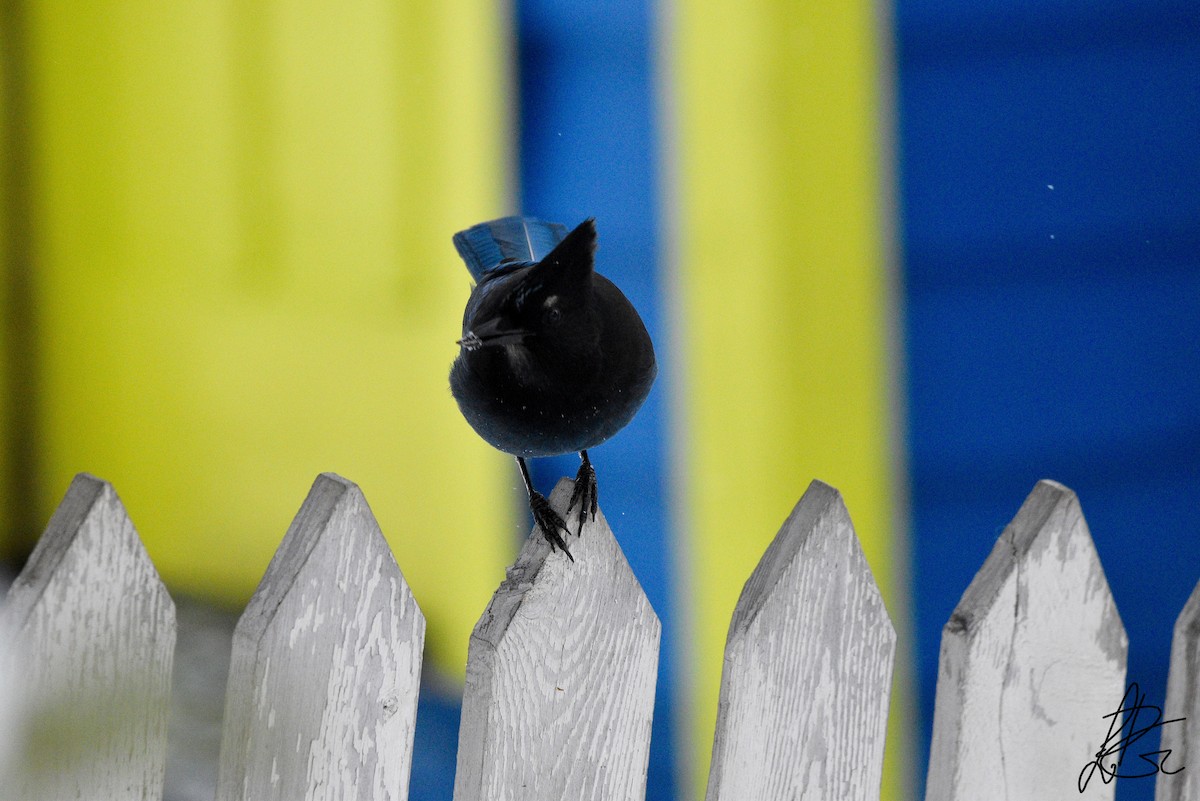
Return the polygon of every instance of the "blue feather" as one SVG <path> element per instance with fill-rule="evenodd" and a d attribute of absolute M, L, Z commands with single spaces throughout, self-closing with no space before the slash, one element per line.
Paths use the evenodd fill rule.
<path fill-rule="evenodd" d="M 488 273 L 512 263 L 532 263 L 542 260 L 567 235 L 568 230 L 563 224 L 546 222 L 536 218 L 512 216 L 478 224 L 455 234 L 453 240 L 456 248 L 474 279 L 478 282 Z"/>

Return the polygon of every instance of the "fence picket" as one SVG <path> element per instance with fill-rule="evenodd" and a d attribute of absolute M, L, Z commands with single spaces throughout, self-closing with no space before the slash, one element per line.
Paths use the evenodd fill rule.
<path fill-rule="evenodd" d="M 727 640 L 707 801 L 735 801 L 739 799 L 879 799 L 894 649 L 895 633 L 839 492 L 815 480 L 795 507 L 747 581 L 734 612 Z"/>
<path fill-rule="evenodd" d="M 237 626 L 226 695 L 217 800 L 407 801 L 425 622 L 362 494 L 353 482 L 324 473 L 314 483 Z M 1003 532 L 943 630 L 926 800 L 1036 801 L 1066 797 L 1112 801 L 1115 787 L 1099 769 L 1085 771 L 1108 745 L 1104 766 L 1112 771 L 1123 731 L 1112 719 L 1123 699 L 1127 639 L 1077 498 L 1060 483 L 1041 481 Z M 0 801 L 82 798 L 161 800 L 175 631 L 175 609 L 112 486 L 82 473 L 76 477 L 0 608 Z M 554 553 L 535 530 L 471 634 L 454 791 L 454 801 L 643 800 L 645 792 L 660 631 L 659 622 L 602 515 L 569 541 L 575 561 Z M 896 636 L 838 491 L 814 480 L 745 584 L 729 628 L 707 801 L 809 798 L 878 800 Z M 1200 763 L 1200 583 L 1176 620 L 1155 801 L 1200 798 L 1200 773 L 1182 768 Z M 566 507 L 574 484 L 564 478 L 549 500 L 574 525 Z"/>
<path fill-rule="evenodd" d="M 1160 749 L 1169 750 L 1169 755 L 1159 755 L 1164 772 L 1157 776 L 1155 801 L 1183 801 L 1200 798 L 1200 739 L 1200 582 L 1194 589 L 1175 623 L 1171 651 L 1166 699 L 1163 720 L 1185 719 L 1162 727 Z"/>
<path fill-rule="evenodd" d="M 1082 770 L 1100 747 L 1109 723 L 1103 716 L 1118 709 L 1123 695 L 1127 639 L 1075 493 L 1054 481 L 1040 481 L 1004 531 L 943 629 L 926 801 L 950 801 L 960 799 L 1006 799 L 1014 801 L 1073 798 L 1112 799 L 1115 786 L 1094 775 L 1081 795 L 1076 784 Z"/>
<path fill-rule="evenodd" d="M 24 736 L 23 727 L 19 725 L 19 713 L 23 711 L 21 707 L 24 696 L 18 684 L 19 677 L 11 660 L 10 650 L 12 646 L 5 631 L 0 628 L 0 788 L 15 787 L 18 781 L 12 773 L 15 766 L 14 757 L 19 747 L 24 746 Z M 0 799 L 7 801 L 10 797 L 8 789 L 0 789 Z"/>
<path fill-rule="evenodd" d="M 235 630 L 228 688 L 217 797 L 222 801 L 237 799 L 297 801 L 304 799 L 402 801 L 407 798 L 425 621 L 358 486 L 338 476 L 323 473 L 314 483 Z"/>
<path fill-rule="evenodd" d="M 74 479 L 0 611 L 0 630 L 7 632 L 21 673 L 27 726 L 1 795 L 23 801 L 66 798 L 160 799 L 163 789 L 170 680 L 176 631 L 174 607 L 118 497 L 109 483 L 82 473 Z"/>
<path fill-rule="evenodd" d="M 644 798 L 660 630 L 660 625 L 602 514 L 586 525 L 581 537 L 569 537 L 574 563 L 560 553 L 553 553 L 537 531 L 529 538 L 475 628 L 470 641 L 454 795 L 455 801 L 515 799 L 522 801 L 640 801 Z M 563 516 L 574 483 L 564 478 L 552 493 L 551 503 Z"/>

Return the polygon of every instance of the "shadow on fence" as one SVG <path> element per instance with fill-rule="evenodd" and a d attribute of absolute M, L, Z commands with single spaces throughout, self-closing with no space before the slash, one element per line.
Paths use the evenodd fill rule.
<path fill-rule="evenodd" d="M 217 799 L 407 799 L 425 621 L 359 488 L 327 473 L 317 478 L 236 628 L 226 694 Z M 1099 768 L 1081 793 L 1081 772 L 1102 746 L 1104 719 L 1123 694 L 1127 640 L 1077 499 L 1064 486 L 1044 480 L 1031 493 L 962 597 L 944 630 L 926 799 L 1112 799 L 1114 786 Z M 65 798 L 158 799 L 162 796 L 176 611 L 111 485 L 84 474 L 76 477 L 0 611 L 0 798 L 28 800 Z M 661 626 L 601 513 L 573 547 L 574 565 L 536 536 L 529 538 L 471 634 L 454 789 L 454 800 L 643 799 Z M 707 800 L 878 799 L 896 636 L 838 491 L 813 481 L 750 576 L 733 614 L 727 641 Z M 1200 584 L 1176 623 L 1165 717 L 1185 719 L 1162 730 L 1163 768 L 1200 765 Z M 1157 801 L 1200 798 L 1200 770 L 1159 775 Z M 550 500 L 563 513 L 572 484 L 563 478 Z"/>

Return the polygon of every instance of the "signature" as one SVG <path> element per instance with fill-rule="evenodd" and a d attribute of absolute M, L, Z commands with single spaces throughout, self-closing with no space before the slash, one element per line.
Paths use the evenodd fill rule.
<path fill-rule="evenodd" d="M 1144 752 L 1136 755 L 1151 767 L 1143 772 L 1120 772 L 1127 749 L 1143 736 L 1156 728 L 1169 724 L 1183 722 L 1185 718 L 1162 720 L 1162 708 L 1145 703 L 1145 694 L 1140 693 L 1138 683 L 1130 683 L 1118 709 L 1114 712 L 1103 716 L 1111 720 L 1106 738 L 1092 761 L 1086 764 L 1079 775 L 1078 784 L 1079 793 L 1083 793 L 1097 771 L 1103 783 L 1107 784 L 1118 778 L 1145 778 L 1159 773 L 1174 774 L 1183 770 L 1184 766 L 1168 769 L 1167 761 L 1171 754 L 1171 749 Z M 1153 721 L 1141 728 L 1137 726 L 1139 714 L 1153 714 Z M 1122 723 L 1122 714 L 1128 715 Z"/>

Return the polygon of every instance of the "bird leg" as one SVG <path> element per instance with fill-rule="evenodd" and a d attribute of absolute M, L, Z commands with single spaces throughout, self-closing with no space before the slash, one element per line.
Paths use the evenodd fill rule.
<path fill-rule="evenodd" d="M 585 519 L 589 515 L 594 523 L 598 507 L 598 485 L 595 471 L 588 457 L 586 450 L 579 451 L 581 459 L 581 464 L 576 476 L 574 488 L 567 508 L 568 512 L 579 502 L 579 528 L 577 532 L 577 536 L 581 535 Z"/>
<path fill-rule="evenodd" d="M 569 529 L 563 519 L 551 506 L 545 496 L 535 490 L 532 483 L 525 461 L 522 457 L 516 457 L 529 497 L 530 509 L 536 524 L 546 539 L 550 543 L 552 551 L 557 547 L 561 548 L 569 560 L 574 561 L 562 536 L 558 532 L 558 528 L 569 534 Z"/>

